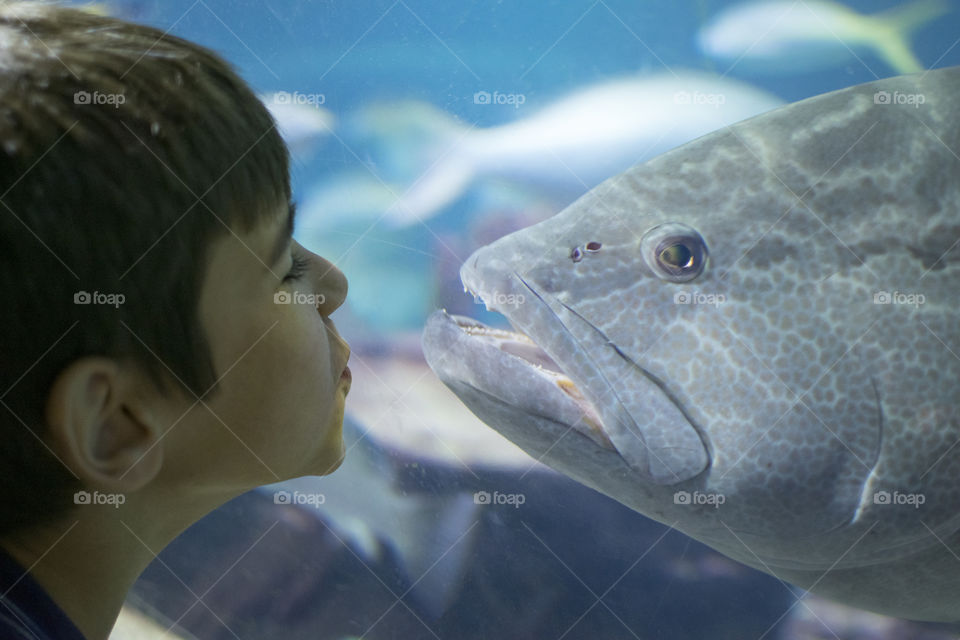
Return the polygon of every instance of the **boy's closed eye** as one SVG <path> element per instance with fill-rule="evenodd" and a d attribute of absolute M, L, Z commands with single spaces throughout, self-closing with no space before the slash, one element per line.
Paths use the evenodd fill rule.
<path fill-rule="evenodd" d="M 283 283 L 286 283 L 296 281 L 303 277 L 308 271 L 310 264 L 310 260 L 301 254 L 297 253 L 292 253 L 292 265 L 290 269 L 283 279 Z"/>

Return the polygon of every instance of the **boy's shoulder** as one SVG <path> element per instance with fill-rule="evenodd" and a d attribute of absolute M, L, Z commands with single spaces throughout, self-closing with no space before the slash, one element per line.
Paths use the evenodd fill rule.
<path fill-rule="evenodd" d="M 43 589 L 32 577 L 27 570 L 11 557 L 0 546 L 0 638 L 7 640 L 85 640 L 83 636 L 72 622 Z"/>

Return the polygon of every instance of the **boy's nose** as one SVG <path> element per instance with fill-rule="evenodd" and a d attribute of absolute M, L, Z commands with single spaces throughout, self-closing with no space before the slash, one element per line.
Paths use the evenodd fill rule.
<path fill-rule="evenodd" d="M 319 293 L 323 294 L 323 303 L 317 306 L 317 310 L 324 316 L 329 316 L 344 302 L 348 289 L 348 283 L 344 274 L 330 262 L 318 256 L 314 259 L 318 261 L 317 270 L 320 275 L 317 284 Z"/>

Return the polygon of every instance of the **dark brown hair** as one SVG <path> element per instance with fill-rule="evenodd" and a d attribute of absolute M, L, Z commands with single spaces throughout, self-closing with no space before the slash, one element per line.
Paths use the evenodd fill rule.
<path fill-rule="evenodd" d="M 248 231 L 282 210 L 290 199 L 287 151 L 268 112 L 231 67 L 211 51 L 148 27 L 66 8 L 15 2 L 0 7 L 0 395 L 0 536 L 53 519 L 70 507 L 79 482 L 52 454 L 44 442 L 44 406 L 52 381 L 65 366 L 79 357 L 95 354 L 133 361 L 149 374 L 160 389 L 204 394 L 216 381 L 209 346 L 198 318 L 198 300 L 211 241 L 229 230 Z"/>

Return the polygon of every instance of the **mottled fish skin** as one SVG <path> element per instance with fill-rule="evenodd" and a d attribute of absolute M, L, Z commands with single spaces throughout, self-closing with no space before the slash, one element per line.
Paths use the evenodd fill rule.
<path fill-rule="evenodd" d="M 554 218 L 503 238 L 471 255 L 460 273 L 465 283 L 545 349 L 597 409 L 613 448 L 559 418 L 568 409 L 533 412 L 471 382 L 471 370 L 499 367 L 508 357 L 462 331 L 442 311 L 431 318 L 424 336 L 424 352 L 437 373 L 477 415 L 538 460 L 757 569 L 842 602 L 894 616 L 933 621 L 960 621 L 960 323 L 957 298 L 960 287 L 960 66 L 865 84 L 797 102 L 706 136 L 604 182 Z M 658 272 L 655 246 L 663 237 L 680 237 L 689 248 L 701 237 L 710 255 L 701 273 L 686 282 L 674 282 Z M 532 376 L 517 375 L 510 387 L 522 387 Z"/>

